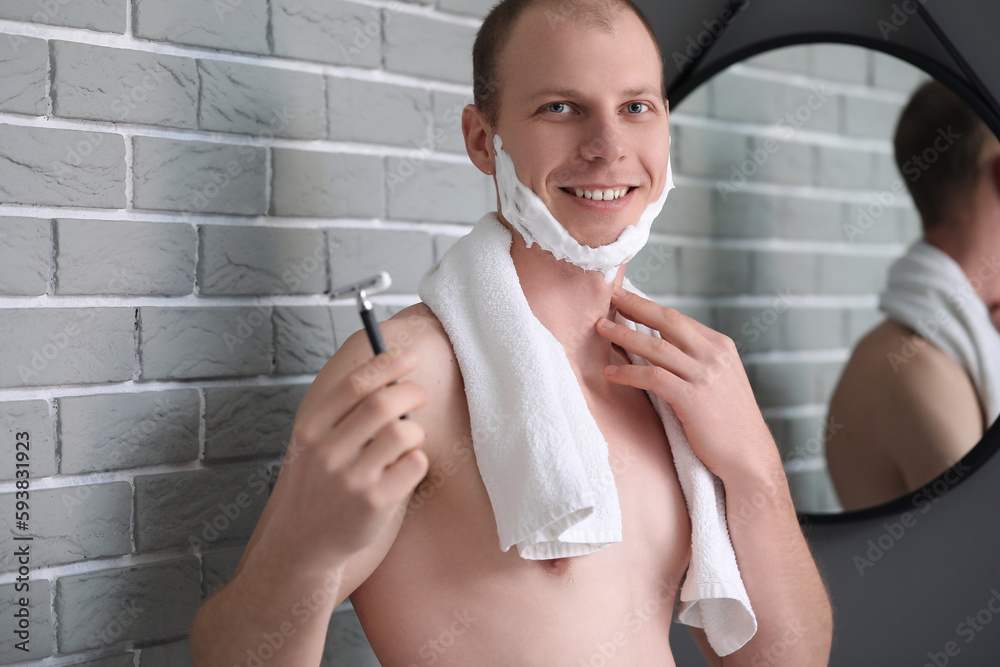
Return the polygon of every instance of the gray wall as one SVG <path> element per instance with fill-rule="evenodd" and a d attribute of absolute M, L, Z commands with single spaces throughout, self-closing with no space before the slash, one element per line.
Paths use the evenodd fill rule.
<path fill-rule="evenodd" d="M 6 0 L 0 4 L 0 417 L 0 434 L 11 452 L 15 433 L 28 431 L 31 439 L 31 651 L 13 647 L 11 615 L 17 565 L 8 536 L 0 559 L 0 663 L 57 656 L 91 665 L 184 665 L 189 624 L 202 600 L 230 577 L 273 484 L 297 404 L 318 369 L 360 323 L 351 303 L 331 305 L 323 293 L 343 281 L 391 266 L 394 289 L 377 301 L 380 319 L 414 301 L 418 279 L 447 244 L 465 231 L 491 204 L 487 182 L 467 162 L 456 121 L 469 89 L 471 44 L 478 22 L 460 0 L 442 0 L 440 5 L 274 0 L 85 0 Z M 355 651 L 370 652 L 348 601 L 333 618 L 328 653 L 340 664 L 360 664 Z M 15 487 L 13 454 L 3 457 L 0 491 L 1 523 L 12 521 Z"/>
<path fill-rule="evenodd" d="M 9 0 L 0 5 L 0 414 L 0 437 L 31 436 L 31 653 L 15 650 L 10 629 L 16 566 L 8 538 L 0 568 L 0 664 L 56 656 L 94 666 L 187 664 L 187 629 L 200 602 L 229 578 L 273 484 L 295 409 L 314 374 L 359 323 L 350 303 L 329 304 L 323 292 L 346 280 L 389 267 L 395 287 L 377 299 L 380 320 L 416 300 L 416 285 L 423 272 L 494 203 L 490 184 L 465 157 L 457 118 L 470 97 L 472 38 L 487 1 L 441 0 L 434 4 L 305 0 L 80 0 Z M 637 286 L 732 336 L 741 346 L 754 389 L 783 451 L 799 506 L 816 510 L 835 506 L 815 440 L 823 425 L 826 400 L 854 340 L 875 321 L 874 300 L 888 263 L 917 229 L 907 202 L 898 200 L 860 236 L 844 228 L 894 177 L 886 139 L 896 112 L 915 81 L 914 72 L 889 58 L 825 45 L 765 56 L 729 71 L 674 109 L 672 154 L 677 183 L 645 252 L 629 265 Z M 377 665 L 348 600 L 332 618 L 326 654 L 329 664 Z M 820 84 L 829 98 L 756 169 L 744 162 Z M 0 507 L 12 508 L 16 489 L 12 458 L 0 466 Z M 782 294 L 790 295 L 791 309 L 774 305 Z"/>

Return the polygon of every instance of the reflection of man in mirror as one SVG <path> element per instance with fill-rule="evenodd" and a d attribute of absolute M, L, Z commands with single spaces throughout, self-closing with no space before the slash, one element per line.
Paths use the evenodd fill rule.
<path fill-rule="evenodd" d="M 978 116 L 944 85 L 933 81 L 920 86 L 900 115 L 894 139 L 896 160 L 921 218 L 923 235 L 890 269 L 888 283 L 878 306 L 889 318 L 860 339 L 832 396 L 830 422 L 839 425 L 827 442 L 828 467 L 845 510 L 883 503 L 923 486 L 959 460 L 978 442 L 1000 411 L 1000 143 Z"/>
<path fill-rule="evenodd" d="M 503 1 L 485 18 L 474 47 L 475 104 L 464 107 L 462 125 L 469 157 L 484 174 L 495 175 L 500 213 L 488 213 L 421 280 L 421 301 L 381 324 L 389 353 L 373 358 L 363 330 L 347 339 L 317 377 L 297 412 L 292 437 L 276 486 L 231 581 L 203 604 L 191 632 L 196 665 L 246 664 L 262 645 L 271 665 L 319 665 L 331 612 L 349 596 L 381 665 L 674 665 L 669 635 L 675 609 L 712 665 L 783 664 L 826 665 L 832 637 L 831 606 L 794 511 L 778 451 L 760 412 L 732 340 L 671 309 L 623 290 L 625 264 L 643 244 L 670 184 L 668 115 L 662 59 L 651 28 L 635 7 L 624 0 Z M 705 534 L 715 523 L 720 530 L 692 547 L 692 534 Z M 622 323 L 647 324 L 645 332 Z"/>

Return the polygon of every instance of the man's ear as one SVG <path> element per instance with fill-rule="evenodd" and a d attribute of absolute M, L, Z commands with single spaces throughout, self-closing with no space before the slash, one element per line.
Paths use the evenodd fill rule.
<path fill-rule="evenodd" d="M 462 117 L 462 128 L 468 155 L 475 166 L 484 173 L 490 175 L 494 174 L 496 170 L 492 141 L 493 137 L 492 129 L 479 108 L 474 105 L 470 104 L 464 107 Z"/>

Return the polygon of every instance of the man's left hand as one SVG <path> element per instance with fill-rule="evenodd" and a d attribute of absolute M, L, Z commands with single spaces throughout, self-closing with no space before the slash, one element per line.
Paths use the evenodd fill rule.
<path fill-rule="evenodd" d="M 628 351 L 649 360 L 650 366 L 630 364 L 619 366 L 610 374 L 605 369 L 605 377 L 613 382 L 654 392 L 672 405 L 684 428 L 694 452 L 712 472 L 725 482 L 740 470 L 753 466 L 757 472 L 764 473 L 780 463 L 780 456 L 758 406 L 735 344 L 732 339 L 671 308 L 667 308 L 626 290 L 623 295 L 612 295 L 612 303 L 624 317 L 659 331 L 660 338 L 641 333 L 602 317 L 595 326 L 599 334 Z"/>

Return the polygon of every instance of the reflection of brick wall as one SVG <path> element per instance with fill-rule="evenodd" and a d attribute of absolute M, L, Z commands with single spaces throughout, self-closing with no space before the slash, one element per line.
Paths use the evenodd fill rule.
<path fill-rule="evenodd" d="M 0 435 L 31 432 L 35 545 L 31 653 L 14 650 L 9 629 L 16 572 L 10 558 L 0 561 L 0 663 L 69 654 L 102 665 L 184 665 L 187 629 L 200 601 L 230 577 L 267 496 L 299 400 L 314 374 L 359 322 L 351 304 L 328 306 L 322 292 L 345 280 L 391 266 L 393 293 L 376 298 L 381 319 L 416 300 L 416 283 L 426 268 L 495 201 L 489 182 L 468 163 L 457 119 L 471 92 L 470 48 L 478 20 L 492 0 L 358 3 L 340 0 L 28 0 L 0 5 Z M 725 74 L 673 110 L 673 155 L 678 186 L 656 226 L 652 244 L 628 269 L 640 287 L 729 334 L 740 343 L 762 405 L 785 451 L 803 448 L 823 420 L 823 406 L 852 341 L 875 320 L 872 298 L 888 262 L 915 231 L 914 217 L 896 206 L 851 243 L 842 230 L 859 203 L 893 179 L 886 137 L 914 74 L 893 60 L 834 47 L 813 47 L 764 56 Z M 831 94 L 803 128 L 732 192 L 720 188 L 752 151 L 823 82 Z M 377 665 L 348 601 L 331 621 L 326 660 L 336 664 Z M 828 495 L 801 491 L 820 470 L 807 461 L 791 478 L 802 500 L 822 506 Z M 12 457 L 0 461 L 0 507 L 11 508 L 15 489 Z M 785 292 L 794 305 L 764 328 L 752 324 Z M 228 519 L 218 505 L 232 507 L 243 492 L 239 516 Z"/>
<path fill-rule="evenodd" d="M 652 246 L 630 264 L 629 273 L 640 287 L 733 338 L 739 347 L 763 412 L 784 454 L 791 487 L 799 508 L 821 511 L 837 506 L 826 472 L 821 444 L 829 399 L 855 341 L 882 318 L 876 306 L 888 266 L 919 233 L 919 221 L 904 189 L 893 162 L 891 140 L 898 113 L 924 74 L 899 60 L 854 47 L 827 44 L 791 47 L 767 53 L 730 68 L 672 108 L 672 151 L 677 187 L 654 226 L 653 243 L 663 244 L 654 256 Z"/>

